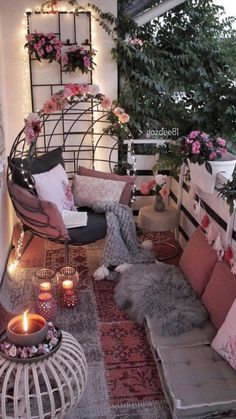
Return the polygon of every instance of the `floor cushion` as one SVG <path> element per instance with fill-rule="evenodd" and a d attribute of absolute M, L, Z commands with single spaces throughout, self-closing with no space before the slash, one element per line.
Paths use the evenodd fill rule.
<path fill-rule="evenodd" d="M 213 326 L 209 321 L 205 323 L 203 327 L 199 328 L 195 327 L 189 331 L 176 336 L 164 336 L 160 334 L 160 329 L 157 321 L 150 318 L 151 317 L 146 317 L 146 326 L 151 342 L 152 346 L 158 355 L 159 349 L 164 348 L 169 348 L 193 346 L 199 345 L 210 344 L 212 340 L 216 334 L 216 330 Z"/>
<path fill-rule="evenodd" d="M 228 417 L 233 410 L 236 414 L 236 373 L 223 358 L 218 355 L 210 346 L 206 345 L 199 346 L 176 348 L 161 348 L 159 353 L 166 384 L 168 389 L 168 394 L 173 411 L 173 416 L 177 419 L 184 418 L 188 419 L 195 418 L 210 418 L 213 413 L 218 417 L 217 414 L 224 413 L 223 417 Z"/>
<path fill-rule="evenodd" d="M 209 280 L 215 265 L 217 261 L 217 256 L 216 252 L 208 243 L 206 239 L 205 235 L 200 227 L 198 227 L 193 234 L 188 242 L 180 259 L 179 266 L 182 271 L 194 290 L 198 296 L 201 296 L 204 291 Z"/>
<path fill-rule="evenodd" d="M 206 307 L 209 313 L 211 321 L 216 328 L 219 329 L 223 323 L 236 297 L 236 283 L 235 276 L 231 273 L 230 268 L 225 262 L 217 262 L 211 276 L 204 293 L 202 296 L 202 300 Z"/>

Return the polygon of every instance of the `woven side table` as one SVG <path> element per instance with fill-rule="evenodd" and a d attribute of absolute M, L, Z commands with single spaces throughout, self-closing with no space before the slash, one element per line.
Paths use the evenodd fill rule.
<path fill-rule="evenodd" d="M 158 232 L 173 231 L 178 227 L 179 223 L 180 215 L 180 211 L 174 208 L 170 207 L 166 208 L 164 211 L 158 212 L 154 210 L 153 206 L 149 205 L 150 206 L 145 206 L 140 209 L 138 219 L 138 225 L 142 231 L 147 232 Z M 163 258 L 157 258 L 160 260 L 165 260 L 170 259 L 174 257 L 178 254 L 178 249 L 175 245 L 168 242 L 161 242 L 161 241 L 157 244 L 162 244 L 173 248 L 173 254 L 167 257 Z"/>
<path fill-rule="evenodd" d="M 57 351 L 47 358 L 41 361 L 36 358 L 24 363 L 14 362 L 5 358 L 0 355 L 0 419 L 58 419 L 66 418 L 73 407 L 77 405 L 81 398 L 85 389 L 87 380 L 87 368 L 86 359 L 83 350 L 78 342 L 68 333 L 62 331 L 62 339 L 61 344 Z"/>

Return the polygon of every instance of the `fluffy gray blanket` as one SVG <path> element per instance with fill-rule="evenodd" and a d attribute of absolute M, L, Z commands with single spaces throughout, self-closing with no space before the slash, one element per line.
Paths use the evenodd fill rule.
<path fill-rule="evenodd" d="M 208 314 L 200 299 L 195 294 L 190 285 L 184 277 L 179 268 L 163 263 L 159 262 L 156 264 L 149 264 L 137 266 L 132 266 L 120 275 L 120 279 L 115 289 L 115 301 L 119 307 L 126 310 L 137 322 L 142 323 L 146 316 L 157 320 L 160 329 L 160 334 L 164 336 L 175 335 L 188 331 L 194 326 L 199 327 L 207 320 Z"/>
<path fill-rule="evenodd" d="M 152 252 L 142 248 L 137 238 L 135 225 L 133 217 L 132 211 L 128 206 L 111 202 L 96 202 L 92 208 L 95 213 L 106 213 L 107 228 L 106 241 L 102 257 L 102 264 L 107 267 L 112 266 L 117 266 L 124 263 L 138 264 L 155 262 L 155 259 Z"/>

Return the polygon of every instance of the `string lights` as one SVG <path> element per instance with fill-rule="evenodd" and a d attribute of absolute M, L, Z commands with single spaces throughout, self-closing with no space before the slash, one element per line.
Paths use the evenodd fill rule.
<path fill-rule="evenodd" d="M 9 264 L 8 269 L 9 273 L 12 273 L 16 268 L 22 255 L 23 251 L 24 232 L 23 225 L 21 221 L 19 219 L 18 223 L 20 227 L 20 236 L 19 236 L 16 248 L 16 259 Z"/>

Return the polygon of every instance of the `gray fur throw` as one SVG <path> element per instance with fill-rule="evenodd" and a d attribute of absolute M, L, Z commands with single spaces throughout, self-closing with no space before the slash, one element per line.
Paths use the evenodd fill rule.
<path fill-rule="evenodd" d="M 196 295 L 178 267 L 159 262 L 157 264 L 133 265 L 120 275 L 120 279 L 115 289 L 115 301 L 120 308 L 127 310 L 130 315 L 139 323 L 143 323 L 146 316 L 157 320 L 160 330 L 160 334 L 164 336 L 173 335 L 177 335 L 188 331 L 193 327 L 201 327 L 208 317 L 208 313 L 201 301 Z"/>
<path fill-rule="evenodd" d="M 155 260 L 154 255 L 148 250 L 144 249 L 138 241 L 132 211 L 128 206 L 108 201 L 102 202 L 95 202 L 92 208 L 95 213 L 105 213 L 107 224 L 107 232 L 105 245 L 102 258 L 102 264 L 107 267 L 112 266 L 117 266 L 124 263 L 136 264 L 149 263 L 153 263 Z"/>

